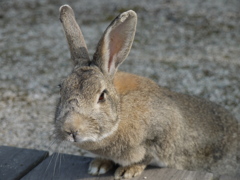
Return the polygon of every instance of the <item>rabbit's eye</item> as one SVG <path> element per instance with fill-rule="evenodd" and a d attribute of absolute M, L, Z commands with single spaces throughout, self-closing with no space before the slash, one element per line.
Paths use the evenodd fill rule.
<path fill-rule="evenodd" d="M 58 84 L 58 88 L 61 89 L 62 87 L 62 85 L 60 84 Z"/>
<path fill-rule="evenodd" d="M 102 102 L 105 101 L 106 90 L 104 90 L 99 97 L 98 102 Z"/>

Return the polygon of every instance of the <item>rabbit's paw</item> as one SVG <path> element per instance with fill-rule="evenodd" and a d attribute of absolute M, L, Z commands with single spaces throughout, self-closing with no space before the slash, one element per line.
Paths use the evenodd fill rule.
<path fill-rule="evenodd" d="M 132 178 L 136 176 L 138 176 L 142 173 L 146 166 L 147 165 L 140 164 L 142 165 L 137 164 L 133 165 L 124 167 L 120 167 L 115 171 L 114 178 L 116 180 L 123 178 L 126 179 Z"/>
<path fill-rule="evenodd" d="M 92 175 L 97 175 L 104 174 L 108 171 L 113 167 L 113 162 L 109 160 L 97 158 L 93 160 L 92 160 L 89 166 L 88 173 Z"/>

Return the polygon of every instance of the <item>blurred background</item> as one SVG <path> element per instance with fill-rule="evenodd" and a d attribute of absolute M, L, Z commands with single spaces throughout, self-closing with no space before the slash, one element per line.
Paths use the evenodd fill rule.
<path fill-rule="evenodd" d="M 0 145 L 4 145 L 45 150 L 76 154 L 82 153 L 71 144 L 65 143 L 58 146 L 51 137 L 54 128 L 53 121 L 57 98 L 59 97 L 58 86 L 59 82 L 71 72 L 72 66 L 66 40 L 59 19 L 59 7 L 66 3 L 73 7 L 78 22 L 83 32 L 90 54 L 94 53 L 96 45 L 106 27 L 119 13 L 131 9 L 137 12 L 138 16 L 137 32 L 131 53 L 120 69 L 151 78 L 162 86 L 166 86 L 175 91 L 200 96 L 220 104 L 233 113 L 239 121 L 240 117 L 240 12 L 240 0 L 120 0 L 78 0 L 74 1 L 52 0 L 0 0 Z"/>

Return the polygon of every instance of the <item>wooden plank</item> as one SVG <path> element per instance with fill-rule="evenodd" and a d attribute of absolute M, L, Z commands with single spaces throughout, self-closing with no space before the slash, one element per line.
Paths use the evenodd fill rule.
<path fill-rule="evenodd" d="M 144 179 L 149 179 L 151 180 L 155 178 L 157 180 L 212 180 L 213 178 L 213 174 L 204 172 L 194 171 L 179 170 L 175 169 L 165 168 L 163 168 L 158 170 L 150 169 L 152 170 L 148 169 L 147 168 L 146 173 L 143 174 Z"/>
<path fill-rule="evenodd" d="M 240 180 L 240 173 L 239 175 L 231 176 L 226 176 L 228 175 L 221 176 L 219 180 Z"/>
<path fill-rule="evenodd" d="M 48 157 L 48 152 L 44 151 L 34 150 L 19 148 L 14 147 L 0 146 L 0 179 L 5 180 L 19 179 L 25 175 L 42 161 L 47 157 Z"/>
<path fill-rule="evenodd" d="M 87 174 L 89 164 L 92 159 L 90 158 L 70 155 L 62 154 L 56 155 L 58 154 L 53 154 L 53 155 L 44 160 L 41 164 L 34 169 L 21 180 L 32 180 L 30 179 L 38 180 L 42 179 L 49 180 L 47 179 L 56 180 L 67 180 L 65 179 L 71 180 L 75 179 L 88 180 L 114 180 L 113 173 L 114 175 L 114 170 L 111 171 L 104 175 L 96 176 L 92 176 Z M 145 179 L 154 180 L 178 180 L 182 179 L 187 180 L 212 180 L 212 174 L 208 173 L 200 172 L 185 171 L 165 168 L 161 169 L 160 168 L 148 167 L 141 176 L 133 178 L 132 180 L 141 180 Z"/>
<path fill-rule="evenodd" d="M 98 179 L 98 177 L 94 177 L 90 175 L 87 174 L 88 170 L 88 166 L 90 162 L 92 159 L 90 158 L 78 156 L 63 154 L 57 154 L 55 153 L 43 161 L 40 165 L 35 168 L 29 173 L 24 177 L 23 176 L 22 180 L 43 180 L 41 179 L 48 180 L 48 179 L 55 180 L 77 180 L 75 179 L 87 180 Z M 105 177 L 106 180 L 111 179 L 110 173 L 100 177 Z"/>

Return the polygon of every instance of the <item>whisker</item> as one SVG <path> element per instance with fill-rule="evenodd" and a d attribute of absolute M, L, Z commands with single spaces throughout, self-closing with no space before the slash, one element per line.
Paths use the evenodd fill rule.
<path fill-rule="evenodd" d="M 45 171 L 44 174 L 46 174 L 49 168 L 54 156 L 54 153 L 51 157 L 51 158 Z"/>
<path fill-rule="evenodd" d="M 56 158 L 54 166 L 53 177 L 54 177 L 56 173 L 56 169 L 58 158 L 60 153 L 58 151 Z"/>
<path fill-rule="evenodd" d="M 60 171 L 61 168 L 61 162 L 62 154 L 59 154 L 59 166 L 58 167 Z"/>
<path fill-rule="evenodd" d="M 58 157 L 59 153 L 59 150 L 58 149 L 62 142 L 63 141 L 58 140 L 60 139 L 55 138 L 56 136 L 56 135 L 54 132 L 50 137 L 51 141 L 50 139 L 48 147 L 49 151 L 52 151 L 52 147 L 55 145 L 57 145 L 57 147 L 56 147 L 54 152 L 57 152 L 57 155 L 56 153 L 52 153 L 51 156 L 50 160 L 48 164 L 44 173 L 45 175 L 49 169 L 53 169 L 51 167 L 53 161 L 55 160 L 52 159 L 56 158 L 55 161 L 53 176 L 54 178 L 55 174 L 55 170 Z"/>

